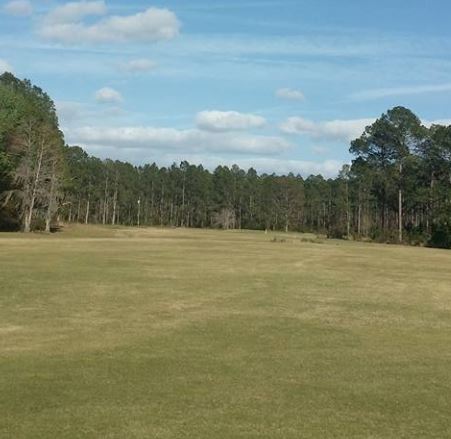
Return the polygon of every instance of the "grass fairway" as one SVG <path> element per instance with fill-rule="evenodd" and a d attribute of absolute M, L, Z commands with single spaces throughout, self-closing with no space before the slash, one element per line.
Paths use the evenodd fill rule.
<path fill-rule="evenodd" d="M 308 242 L 297 235 L 282 235 L 286 242 L 271 242 L 272 235 L 255 232 L 225 232 L 186 230 L 84 228 L 80 226 L 52 236 L 0 234 L 0 438 L 31 438 L 196 438 L 451 438 L 451 252 L 426 249 L 330 241 L 322 243 Z"/>

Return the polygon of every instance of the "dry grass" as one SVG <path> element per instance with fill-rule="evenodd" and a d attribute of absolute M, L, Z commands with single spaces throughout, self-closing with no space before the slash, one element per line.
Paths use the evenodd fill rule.
<path fill-rule="evenodd" d="M 437 250 L 321 240 L 294 234 L 267 234 L 256 232 L 221 232 L 197 230 L 141 229 L 78 226 L 52 236 L 0 235 L 0 437 L 11 438 L 394 438 L 451 437 L 449 389 L 451 385 L 451 253 Z"/>

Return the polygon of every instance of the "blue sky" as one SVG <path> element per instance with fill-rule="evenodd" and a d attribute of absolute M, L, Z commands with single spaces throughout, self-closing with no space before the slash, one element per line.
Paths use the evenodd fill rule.
<path fill-rule="evenodd" d="M 70 2 L 47 0 L 0 1 L 0 71 L 11 70 L 20 77 L 30 79 L 48 92 L 56 102 L 61 124 L 69 144 L 77 144 L 99 157 L 128 160 L 134 163 L 156 162 L 163 165 L 186 160 L 211 167 L 234 163 L 266 172 L 334 175 L 342 164 L 349 161 L 349 141 L 384 111 L 396 105 L 408 106 L 427 124 L 436 121 L 451 123 L 451 30 L 449 23 L 451 4 L 444 0 L 423 1 L 381 0 L 375 2 L 323 0 L 188 0 L 123 2 L 116 0 Z"/>

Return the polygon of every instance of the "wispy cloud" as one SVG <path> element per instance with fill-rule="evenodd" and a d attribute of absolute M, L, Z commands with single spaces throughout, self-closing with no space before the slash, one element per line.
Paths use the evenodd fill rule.
<path fill-rule="evenodd" d="M 196 115 L 196 123 L 198 128 L 202 130 L 216 132 L 236 131 L 245 130 L 253 128 L 261 128 L 266 124 L 266 120 L 262 117 L 257 115 L 241 113 L 236 111 L 202 111 Z"/>
<path fill-rule="evenodd" d="M 287 100 L 296 101 L 304 101 L 305 97 L 303 93 L 299 90 L 287 88 L 279 88 L 275 93 L 278 98 Z"/>
<path fill-rule="evenodd" d="M 425 85 L 408 86 L 388 88 L 384 88 L 374 89 L 358 92 L 351 95 L 351 99 L 359 101 L 382 99 L 388 97 L 403 96 L 436 93 L 451 92 L 451 83 L 447 83 L 443 84 Z"/>
<path fill-rule="evenodd" d="M 396 34 L 397 39 L 393 42 L 393 34 L 383 37 L 368 33 L 356 39 L 355 34 L 341 31 L 330 35 L 326 33 L 307 33 L 300 35 L 289 35 L 273 36 L 241 34 L 212 34 L 207 36 L 199 34 L 186 34 L 178 43 L 178 47 L 183 50 L 190 49 L 199 53 L 216 53 L 224 55 L 242 55 L 246 54 L 263 55 L 293 55 L 335 57 L 367 57 L 392 56 L 415 57 L 422 53 L 427 54 L 435 53 L 446 54 L 451 48 L 451 40 L 447 39 L 427 38 L 418 39 Z"/>
<path fill-rule="evenodd" d="M 99 125 L 104 123 L 108 126 L 114 123 L 120 124 L 118 120 L 122 121 L 126 117 L 130 116 L 131 114 L 113 102 L 108 105 L 100 107 L 94 103 L 86 103 L 74 101 L 55 101 L 55 104 L 60 124 L 68 129 L 83 126 L 92 122 L 92 120 L 96 120 Z"/>
<path fill-rule="evenodd" d="M 33 12 L 33 7 L 30 1 L 26 0 L 13 0 L 6 3 L 3 8 L 4 12 L 11 15 L 18 16 L 30 16 Z"/>
<path fill-rule="evenodd" d="M 116 90 L 112 88 L 108 87 L 104 87 L 104 88 L 99 89 L 95 94 L 96 101 L 100 103 L 119 103 L 123 101 L 123 98 L 121 94 Z"/>
<path fill-rule="evenodd" d="M 157 66 L 156 62 L 149 59 L 143 58 L 133 59 L 121 64 L 120 67 L 122 71 L 130 73 L 143 73 L 148 72 L 154 70 Z"/>

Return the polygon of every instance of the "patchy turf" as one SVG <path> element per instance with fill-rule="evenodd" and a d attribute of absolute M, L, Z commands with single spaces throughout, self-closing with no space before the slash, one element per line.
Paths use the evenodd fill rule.
<path fill-rule="evenodd" d="M 186 230 L 76 227 L 51 236 L 0 235 L 0 438 L 294 438 L 451 438 L 451 252 L 426 249 L 329 241 L 293 234 L 266 235 L 258 232 L 225 232 Z"/>

